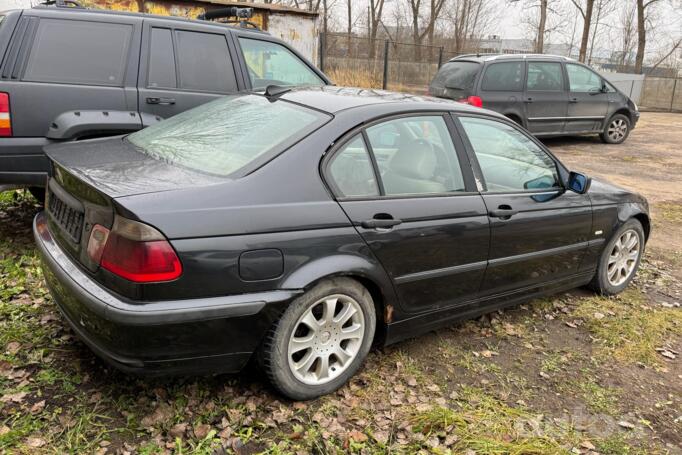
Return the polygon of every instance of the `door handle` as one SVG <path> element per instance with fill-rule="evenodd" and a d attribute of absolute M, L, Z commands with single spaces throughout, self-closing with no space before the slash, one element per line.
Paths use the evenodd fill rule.
<path fill-rule="evenodd" d="M 533 101 L 533 99 L 529 97 L 530 98 L 527 98 L 523 101 L 526 103 L 532 103 Z"/>
<path fill-rule="evenodd" d="M 389 229 L 393 227 L 402 223 L 402 220 L 398 219 L 394 219 L 390 214 L 381 213 L 379 214 L 375 214 L 372 219 L 363 221 L 360 223 L 361 227 L 368 229 Z"/>
<path fill-rule="evenodd" d="M 572 98 L 568 100 L 570 101 L 568 102 L 573 103 L 578 103 L 578 99 L 576 98 Z"/>
<path fill-rule="evenodd" d="M 146 98 L 146 103 L 149 104 L 170 105 L 174 105 L 176 101 L 175 100 L 174 98 L 149 97 Z"/>
<path fill-rule="evenodd" d="M 495 218 L 506 219 L 510 219 L 514 215 L 518 213 L 518 210 L 514 210 L 508 205 L 500 205 L 497 209 L 489 211 L 489 216 Z"/>

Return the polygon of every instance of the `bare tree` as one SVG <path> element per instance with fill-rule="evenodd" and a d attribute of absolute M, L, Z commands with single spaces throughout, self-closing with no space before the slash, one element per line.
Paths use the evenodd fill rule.
<path fill-rule="evenodd" d="M 429 15 L 424 27 L 420 29 L 420 15 L 422 7 L 422 0 L 408 0 L 409 4 L 412 22 L 412 35 L 414 46 L 414 57 L 417 62 L 421 61 L 421 47 L 424 37 L 428 35 L 428 39 L 430 46 L 433 42 L 435 25 L 444 4 L 444 0 L 429 0 Z"/>
<path fill-rule="evenodd" d="M 540 0 L 539 8 L 540 12 L 540 20 L 539 18 L 535 46 L 535 53 L 543 53 L 544 49 L 544 36 L 546 31 L 548 0 Z"/>
<path fill-rule="evenodd" d="M 453 44 L 453 49 L 455 53 L 461 53 L 471 44 L 474 37 L 479 37 L 488 29 L 491 22 L 495 21 L 496 15 L 500 13 L 500 9 L 496 3 L 489 0 L 456 0 L 451 7 L 447 9 L 448 20 L 451 24 Z"/>
<path fill-rule="evenodd" d="M 621 67 L 621 71 L 631 64 L 630 56 L 632 53 L 635 41 L 636 29 L 637 31 L 635 19 L 636 3 L 628 4 L 621 10 L 620 19 L 620 27 L 622 35 L 621 48 L 621 52 L 619 64 Z"/>
<path fill-rule="evenodd" d="M 380 23 L 383 12 L 385 0 L 369 0 L 369 10 L 368 14 L 369 26 L 369 36 L 370 44 L 369 55 L 370 59 L 374 58 L 376 54 L 376 44 L 375 42 L 379 25 Z"/>
<path fill-rule="evenodd" d="M 637 51 L 635 63 L 635 73 L 640 74 L 642 73 L 646 42 L 648 10 L 651 6 L 661 1 L 662 0 L 637 0 L 637 33 L 638 37 L 637 46 Z"/>
<path fill-rule="evenodd" d="M 585 4 L 584 6 L 576 0 L 570 0 L 578 10 L 583 19 L 583 27 L 580 47 L 579 52 L 579 61 L 585 62 L 587 51 L 593 11 L 594 0 L 585 0 Z"/>

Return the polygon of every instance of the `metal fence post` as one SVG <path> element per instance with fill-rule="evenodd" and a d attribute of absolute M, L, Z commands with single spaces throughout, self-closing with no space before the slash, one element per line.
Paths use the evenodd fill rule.
<path fill-rule="evenodd" d="M 670 107 L 669 111 L 672 112 L 673 112 L 673 110 L 675 95 L 677 84 L 678 79 L 676 77 L 674 80 L 672 92 L 671 97 Z"/>
<path fill-rule="evenodd" d="M 387 89 L 388 77 L 388 72 L 389 68 L 388 64 L 389 44 L 389 40 L 385 40 L 384 47 L 384 55 L 383 76 L 382 89 L 386 90 Z"/>
<path fill-rule="evenodd" d="M 325 70 L 325 64 L 326 42 L 326 37 L 324 33 L 320 33 L 319 38 L 319 67 L 322 72 L 326 71 Z"/>
<path fill-rule="evenodd" d="M 438 68 L 439 70 L 442 65 L 442 61 L 443 57 L 444 48 L 442 45 L 439 49 L 438 62 Z"/>

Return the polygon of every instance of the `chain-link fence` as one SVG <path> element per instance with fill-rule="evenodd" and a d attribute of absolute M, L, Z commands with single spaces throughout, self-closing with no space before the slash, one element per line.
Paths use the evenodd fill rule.
<path fill-rule="evenodd" d="M 375 39 L 342 33 L 330 33 L 320 35 L 320 67 L 337 85 L 385 89 L 426 95 L 430 83 L 441 65 L 457 55 L 473 53 L 493 53 L 497 50 L 476 47 L 454 52 L 441 46 L 416 45 L 409 43 L 402 43 L 384 39 Z M 641 84 L 641 96 L 637 97 L 642 108 L 651 110 L 682 111 L 682 79 L 647 77 L 642 81 L 624 81 Z M 632 86 L 628 96 L 633 96 Z M 616 84 L 622 89 L 622 84 Z"/>

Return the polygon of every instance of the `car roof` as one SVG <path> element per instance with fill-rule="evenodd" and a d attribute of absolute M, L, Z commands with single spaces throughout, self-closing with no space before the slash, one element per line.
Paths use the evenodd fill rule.
<path fill-rule="evenodd" d="M 231 24 L 215 21 L 188 18 L 179 16 L 173 16 L 138 12 L 102 9 L 95 8 L 67 7 L 56 7 L 41 4 L 24 10 L 40 10 L 61 13 L 65 15 L 78 14 L 104 14 L 113 16 L 130 17 L 145 19 L 145 18 L 165 21 L 182 22 L 196 24 L 203 24 L 213 26 L 222 26 L 233 31 L 240 31 L 251 32 L 269 35 L 269 33 L 260 29 L 241 27 L 237 24 Z"/>
<path fill-rule="evenodd" d="M 498 54 L 492 53 L 490 54 L 466 54 L 457 56 L 449 60 L 449 62 L 464 61 L 470 61 L 482 63 L 491 61 L 502 60 L 517 60 L 538 59 L 558 61 L 568 61 L 572 62 L 576 60 L 565 56 L 546 54 L 536 54 L 532 53 L 526 54 Z"/>
<path fill-rule="evenodd" d="M 384 104 L 394 104 L 396 112 L 422 110 L 440 110 L 470 112 L 481 112 L 482 109 L 462 103 L 458 103 L 452 100 L 376 89 L 370 89 L 350 87 L 328 86 L 313 86 L 309 87 L 299 87 L 293 88 L 280 96 L 285 100 L 331 114 L 371 105 Z"/>

